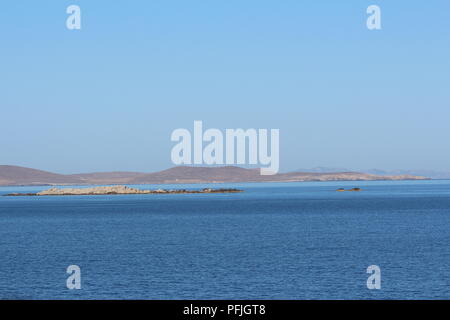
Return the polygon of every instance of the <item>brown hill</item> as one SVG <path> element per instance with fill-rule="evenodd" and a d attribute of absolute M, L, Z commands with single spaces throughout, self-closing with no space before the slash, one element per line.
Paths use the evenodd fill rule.
<path fill-rule="evenodd" d="M 57 174 L 45 171 L 39 170 L 16 166 L 4 165 L 0 165 L 0 185 L 36 185 L 59 184 L 77 184 L 83 182 L 78 178 L 65 175 Z"/>
<path fill-rule="evenodd" d="M 260 169 L 247 169 L 233 166 L 219 167 L 192 167 L 180 166 L 158 172 L 140 175 L 131 180 L 130 183 L 137 184 L 166 183 L 191 183 L 214 182 L 218 183 L 223 182 L 287 182 L 310 181 L 348 181 L 393 180 L 416 180 L 427 179 L 423 177 L 402 175 L 404 176 L 383 176 L 354 172 L 328 173 L 310 173 L 298 172 L 282 173 L 270 176 L 264 175 L 260 175 Z"/>
<path fill-rule="evenodd" d="M 260 175 L 259 169 L 246 169 L 232 166 L 222 167 L 195 167 L 179 166 L 158 172 L 140 175 L 132 180 L 132 183 L 136 184 L 159 183 L 187 183 L 210 182 L 231 182 L 256 181 Z"/>
<path fill-rule="evenodd" d="M 181 166 L 153 173 L 125 172 L 107 172 L 65 175 L 38 170 L 14 166 L 0 166 L 0 167 L 0 185 L 96 185 L 119 184 L 153 184 L 168 183 L 172 184 L 183 183 L 213 183 L 228 182 L 232 183 L 243 182 L 285 182 L 308 181 L 343 181 L 347 180 L 354 181 L 385 180 L 419 180 L 428 179 L 423 177 L 406 175 L 396 176 L 381 176 L 377 175 L 353 172 L 329 173 L 294 172 L 277 174 L 270 176 L 261 176 L 259 169 L 246 169 L 232 166 L 220 167 L 193 167 Z"/>

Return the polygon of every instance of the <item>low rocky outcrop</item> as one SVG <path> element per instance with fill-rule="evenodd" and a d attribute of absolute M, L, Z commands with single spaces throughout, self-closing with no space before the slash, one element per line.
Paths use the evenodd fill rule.
<path fill-rule="evenodd" d="M 140 194 L 186 194 L 209 193 L 233 193 L 242 192 L 242 190 L 234 189 L 230 188 L 226 189 L 225 188 L 217 189 L 205 188 L 201 190 L 189 190 L 183 189 L 169 190 L 165 189 L 149 190 L 143 190 L 121 185 L 116 186 L 106 186 L 86 188 L 53 188 L 36 193 L 23 193 L 25 194 L 18 193 L 8 194 L 5 196 L 56 196 L 79 195 L 117 195 Z"/>
<path fill-rule="evenodd" d="M 358 192 L 363 190 L 360 188 L 356 188 L 348 189 L 340 188 L 335 191 L 342 192 Z"/>

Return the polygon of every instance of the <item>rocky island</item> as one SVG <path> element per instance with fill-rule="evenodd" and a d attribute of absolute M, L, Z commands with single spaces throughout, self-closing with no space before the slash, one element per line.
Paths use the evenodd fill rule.
<path fill-rule="evenodd" d="M 57 196 L 80 195 L 118 195 L 141 194 L 177 194 L 222 193 L 233 193 L 244 192 L 241 190 L 230 188 L 225 189 L 225 188 L 216 189 L 206 188 L 199 190 L 189 190 L 183 189 L 169 190 L 165 189 L 149 190 L 144 190 L 133 188 L 126 186 L 121 185 L 117 186 L 106 186 L 86 188 L 53 188 L 36 193 L 15 193 L 4 195 L 7 196 Z"/>

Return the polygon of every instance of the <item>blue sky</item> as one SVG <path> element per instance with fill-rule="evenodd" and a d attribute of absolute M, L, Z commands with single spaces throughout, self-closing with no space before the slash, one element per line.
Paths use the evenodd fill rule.
<path fill-rule="evenodd" d="M 202 120 L 206 128 L 280 128 L 280 162 L 282 171 L 319 166 L 353 168 L 450 170 L 450 2 L 446 0 L 422 1 L 337 0 L 303 1 L 294 0 L 160 1 L 15 1 L 2 2 L 0 10 L 0 163 L 20 165 L 64 173 L 119 170 L 154 171 L 171 167 L 170 151 L 174 144 L 169 137 L 175 128 L 192 129 L 194 120 Z M 72 4 L 80 5 L 82 12 L 82 31 L 69 31 L 66 27 L 66 8 Z M 366 27 L 366 8 L 374 3 L 382 9 L 382 31 L 369 31 Z"/>

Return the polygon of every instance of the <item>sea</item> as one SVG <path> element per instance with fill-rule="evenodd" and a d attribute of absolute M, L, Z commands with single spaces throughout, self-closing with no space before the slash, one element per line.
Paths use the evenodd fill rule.
<path fill-rule="evenodd" d="M 145 189 L 168 188 L 200 189 L 206 187 L 243 189 L 242 193 L 218 194 L 169 194 L 82 196 L 0 197 L 0 299 L 290 299 L 450 299 L 450 180 L 430 180 L 426 181 L 382 181 L 208 184 L 178 185 L 147 185 L 131 186 Z M 0 187 L 0 195 L 15 192 L 37 192 L 50 187 Z M 80 289 L 68 289 L 68 279 L 73 275 L 67 267 L 78 266 Z M 336 188 L 362 188 L 361 192 L 336 192 Z M 374 288 L 373 267 L 380 272 L 376 274 L 379 288 Z"/>

